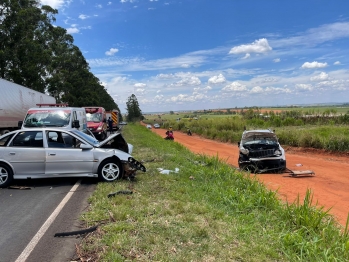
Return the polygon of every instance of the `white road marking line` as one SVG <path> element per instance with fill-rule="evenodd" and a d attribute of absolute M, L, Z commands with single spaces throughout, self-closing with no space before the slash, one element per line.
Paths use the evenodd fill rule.
<path fill-rule="evenodd" d="M 80 184 L 82 180 L 78 180 L 75 184 L 60 203 L 53 212 L 50 216 L 45 222 L 23 251 L 20 256 L 16 259 L 16 262 L 22 262 L 26 260 L 34 249 L 37 244 L 42 237 L 50 226 L 54 221 L 57 216 L 69 200 Z"/>

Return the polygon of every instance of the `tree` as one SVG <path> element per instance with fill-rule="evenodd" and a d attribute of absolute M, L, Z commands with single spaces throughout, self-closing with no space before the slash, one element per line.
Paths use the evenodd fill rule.
<path fill-rule="evenodd" d="M 134 94 L 132 94 L 128 99 L 127 103 L 126 104 L 127 108 L 126 109 L 128 113 L 127 114 L 127 121 L 132 121 L 130 122 L 142 120 L 143 118 L 141 110 L 139 106 L 138 100 Z"/>
<path fill-rule="evenodd" d="M 71 106 L 75 107 L 92 106 L 100 106 L 108 110 L 116 109 L 121 113 L 118 106 L 110 95 L 101 83 L 98 78 L 93 75 L 87 62 L 79 48 L 73 44 L 74 40 L 72 36 L 67 33 L 66 29 L 52 24 L 58 11 L 46 5 L 41 6 L 39 0 L 20 0 L 16 1 L 8 0 L 0 0 L 0 77 L 2 78 L 38 91 L 47 93 L 56 98 L 57 103 L 67 103 Z"/>

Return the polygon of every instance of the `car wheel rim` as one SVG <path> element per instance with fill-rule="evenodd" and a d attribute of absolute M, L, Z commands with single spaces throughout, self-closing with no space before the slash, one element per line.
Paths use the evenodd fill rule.
<path fill-rule="evenodd" d="M 110 181 L 116 180 L 119 177 L 120 171 L 119 167 L 115 164 L 113 163 L 109 163 L 105 165 L 102 170 L 102 175 L 105 180 Z"/>
<path fill-rule="evenodd" d="M 7 170 L 1 167 L 0 168 L 0 185 L 5 183 L 6 182 L 8 178 L 8 174 Z"/>

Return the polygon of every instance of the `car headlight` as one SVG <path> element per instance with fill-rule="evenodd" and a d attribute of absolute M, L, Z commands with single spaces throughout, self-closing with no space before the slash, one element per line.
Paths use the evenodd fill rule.
<path fill-rule="evenodd" d="M 283 153 L 279 150 L 275 150 L 274 154 L 277 156 L 281 156 L 282 154 Z"/>
<path fill-rule="evenodd" d="M 247 155 L 249 154 L 249 150 L 244 148 L 241 148 L 240 151 L 242 154 Z"/>
<path fill-rule="evenodd" d="M 102 126 L 100 126 L 97 128 L 97 132 L 98 131 L 102 130 Z"/>

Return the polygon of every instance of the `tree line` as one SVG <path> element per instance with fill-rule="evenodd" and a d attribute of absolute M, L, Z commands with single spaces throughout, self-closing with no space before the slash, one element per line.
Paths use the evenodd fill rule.
<path fill-rule="evenodd" d="M 52 25 L 56 21 L 55 16 L 59 11 L 46 5 L 41 6 L 39 1 L 33 0 L 1 0 L 0 5 L 0 77 L 7 80 L 50 95 L 56 98 L 57 103 L 67 103 L 71 106 L 75 107 L 92 106 L 101 106 L 108 110 L 116 109 L 120 112 L 119 108 L 97 77 L 93 75 L 87 62 L 79 48 L 74 45 L 74 39 L 64 28 Z"/>

